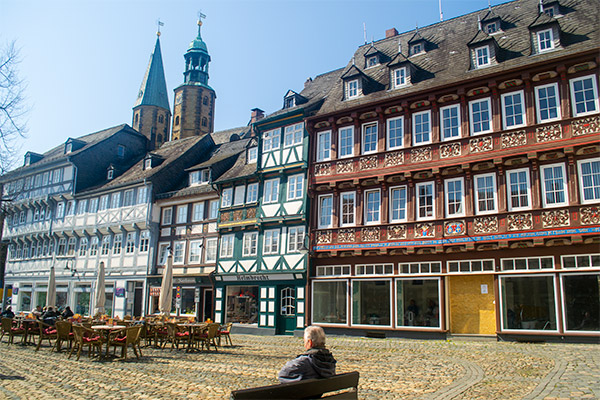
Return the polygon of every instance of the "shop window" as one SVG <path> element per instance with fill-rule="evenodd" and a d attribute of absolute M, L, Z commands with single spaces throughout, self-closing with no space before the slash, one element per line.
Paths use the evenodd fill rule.
<path fill-rule="evenodd" d="M 564 330 L 571 331 L 600 331 L 600 274 L 571 275 L 563 274 L 561 277 L 564 296 L 564 304 L 563 309 L 565 314 L 564 319 L 566 325 Z"/>
<path fill-rule="evenodd" d="M 35 306 L 45 307 L 46 306 L 47 292 L 47 286 L 44 286 L 40 287 L 36 287 L 36 296 Z"/>
<path fill-rule="evenodd" d="M 90 297 L 89 287 L 84 287 L 80 288 L 75 288 L 75 308 L 74 312 L 83 316 L 85 315 L 89 315 Z"/>
<path fill-rule="evenodd" d="M 23 311 L 27 312 L 31 311 L 32 307 L 31 300 L 31 294 L 32 296 L 31 288 L 28 288 L 28 290 L 19 290 L 20 300 L 20 310 Z"/>
<path fill-rule="evenodd" d="M 290 287 L 288 287 L 281 290 L 281 295 L 280 308 L 282 316 L 293 316 L 296 314 L 296 310 L 295 289 Z"/>
<path fill-rule="evenodd" d="M 347 280 L 341 281 L 313 281 L 313 299 L 312 303 L 313 307 L 312 313 L 313 323 L 334 324 L 347 324 Z"/>
<path fill-rule="evenodd" d="M 196 315 L 195 290 L 194 288 L 181 288 L 180 291 L 180 314 Z M 176 302 L 177 304 L 176 295 L 176 289 L 174 288 L 172 297 L 173 301 L 172 310 L 176 310 Z"/>
<path fill-rule="evenodd" d="M 391 282 L 388 280 L 372 280 L 364 281 L 355 279 L 352 283 L 352 325 L 368 325 L 391 326 L 391 320 L 390 309 L 391 307 Z"/>
<path fill-rule="evenodd" d="M 553 331 L 557 329 L 556 318 L 556 312 L 554 278 L 551 276 L 518 276 L 500 277 L 500 287 L 502 318 L 502 330 L 538 330 Z"/>
<path fill-rule="evenodd" d="M 257 297 L 258 299 L 258 286 L 228 286 L 226 289 L 227 298 L 226 313 L 226 322 L 241 323 L 248 323 L 253 324 L 257 322 L 258 316 Z"/>
<path fill-rule="evenodd" d="M 440 299 L 440 279 L 398 279 L 396 282 L 396 316 L 397 326 L 408 327 L 414 326 L 440 328 L 440 315 L 439 311 Z"/>

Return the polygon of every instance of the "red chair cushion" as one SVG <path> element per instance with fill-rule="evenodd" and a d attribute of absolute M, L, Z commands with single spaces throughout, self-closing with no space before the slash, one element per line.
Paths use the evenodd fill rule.
<path fill-rule="evenodd" d="M 57 330 L 53 328 L 48 328 L 44 329 L 43 333 L 46 335 L 52 335 L 57 333 Z"/>
<path fill-rule="evenodd" d="M 228 334 L 231 332 L 227 331 L 219 331 L 220 334 Z"/>
<path fill-rule="evenodd" d="M 184 337 L 189 336 L 189 332 L 187 331 L 185 332 L 176 332 L 176 336 L 179 337 Z"/>
<path fill-rule="evenodd" d="M 167 330 L 165 329 L 159 329 L 157 332 L 160 334 L 166 334 L 164 335 L 168 334 Z"/>
<path fill-rule="evenodd" d="M 71 331 L 69 334 L 69 337 L 73 337 L 74 335 L 73 331 L 72 333 Z"/>
<path fill-rule="evenodd" d="M 100 336 L 96 336 L 92 337 L 83 337 L 83 341 L 86 342 L 95 342 L 99 340 L 100 338 Z"/>
<path fill-rule="evenodd" d="M 26 331 L 22 328 L 11 328 L 11 331 L 14 333 L 20 333 Z"/>
<path fill-rule="evenodd" d="M 114 341 L 119 342 L 125 342 L 127 338 L 126 339 L 126 335 L 125 337 L 118 337 L 115 339 L 114 340 Z"/>

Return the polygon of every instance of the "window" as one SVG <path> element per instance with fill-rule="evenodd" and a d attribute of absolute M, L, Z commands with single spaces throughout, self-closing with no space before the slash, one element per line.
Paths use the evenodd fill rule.
<path fill-rule="evenodd" d="M 266 180 L 264 183 L 263 203 L 273 203 L 278 201 L 279 183 L 279 178 L 275 178 L 277 179 Z"/>
<path fill-rule="evenodd" d="M 498 31 L 498 26 L 496 22 L 491 22 L 486 25 L 485 28 L 486 33 L 491 34 L 492 34 Z"/>
<path fill-rule="evenodd" d="M 163 208 L 162 213 L 162 225 L 170 225 L 172 222 L 172 208 L 170 207 L 166 208 Z"/>
<path fill-rule="evenodd" d="M 270 254 L 279 254 L 279 239 L 280 233 L 279 229 L 274 229 L 272 230 L 268 230 L 264 231 L 263 254 L 267 255 Z"/>
<path fill-rule="evenodd" d="M 287 199 L 290 200 L 298 199 L 302 199 L 304 192 L 304 176 L 301 174 L 297 175 L 291 176 L 288 179 L 288 192 Z"/>
<path fill-rule="evenodd" d="M 449 273 L 463 273 L 486 272 L 494 272 L 494 259 L 486 259 L 482 260 L 471 260 L 449 261 L 447 263 L 447 268 Z"/>
<path fill-rule="evenodd" d="M 387 150 L 391 150 L 401 148 L 404 146 L 404 134 L 403 130 L 404 118 L 402 117 L 398 117 L 396 118 L 392 118 L 387 120 Z"/>
<path fill-rule="evenodd" d="M 187 209 L 188 209 L 187 205 L 181 205 L 177 207 L 177 223 L 179 224 L 188 222 L 187 221 Z"/>
<path fill-rule="evenodd" d="M 276 150 L 280 148 L 280 133 L 281 129 L 279 128 L 272 130 L 263 133 L 263 152 L 267 152 L 272 150 Z"/>
<path fill-rule="evenodd" d="M 89 251 L 90 256 L 96 256 L 97 254 L 98 248 L 98 244 L 99 242 L 98 237 L 94 236 L 95 237 L 92 237 L 90 244 L 90 253 Z"/>
<path fill-rule="evenodd" d="M 331 156 L 330 154 L 331 148 L 331 131 L 325 131 L 323 132 L 319 132 L 317 136 L 317 161 L 323 161 L 330 160 Z"/>
<path fill-rule="evenodd" d="M 81 238 L 79 248 L 79 256 L 83 256 L 82 257 L 86 255 L 88 244 L 88 239 L 84 237 L 85 238 Z M 43 252 L 45 255 L 46 251 L 46 242 L 44 242 L 44 248 Z"/>
<path fill-rule="evenodd" d="M 219 207 L 219 202 L 218 200 L 214 200 L 210 202 L 209 217 L 209 219 L 216 219 L 218 215 Z"/>
<path fill-rule="evenodd" d="M 250 232 L 248 233 L 244 233 L 243 238 L 243 257 L 252 256 L 257 256 L 257 250 L 258 232 Z"/>
<path fill-rule="evenodd" d="M 559 104 L 558 85 L 555 83 L 538 87 L 535 88 L 537 108 L 537 119 L 539 123 L 553 121 L 561 118 Z"/>
<path fill-rule="evenodd" d="M 75 254 L 75 251 L 77 240 L 75 237 L 70 237 L 68 241 L 67 250 L 67 255 L 71 256 Z M 38 245 L 38 249 L 40 245 Z M 33 246 L 32 249 L 33 251 Z"/>
<path fill-rule="evenodd" d="M 72 199 L 71 201 L 68 201 L 66 207 L 66 215 L 73 215 L 75 212 L 75 203 Z"/>
<path fill-rule="evenodd" d="M 152 167 L 152 159 L 150 158 L 148 158 L 144 160 L 144 169 L 151 169 Z"/>
<path fill-rule="evenodd" d="M 150 232 L 147 230 L 143 230 L 140 235 L 139 252 L 147 252 L 149 247 Z"/>
<path fill-rule="evenodd" d="M 417 145 L 431 143 L 431 126 L 430 121 L 431 111 L 424 111 L 417 113 L 413 114 L 413 145 Z"/>
<path fill-rule="evenodd" d="M 600 267 L 600 254 L 579 254 L 577 255 L 567 255 L 561 256 L 562 264 L 562 268 L 567 269 L 597 268 Z"/>
<path fill-rule="evenodd" d="M 543 207 L 549 207 L 564 206 L 568 204 L 567 193 L 567 184 L 565 168 L 564 164 L 554 164 L 552 165 L 545 165 L 540 168 L 542 192 L 542 201 Z"/>
<path fill-rule="evenodd" d="M 98 198 L 93 198 L 89 200 L 88 214 L 89 213 L 96 213 L 98 209 Z"/>
<path fill-rule="evenodd" d="M 303 140 L 304 126 L 303 122 L 285 127 L 284 142 L 285 147 L 293 145 L 301 144 Z"/>
<path fill-rule="evenodd" d="M 396 279 L 396 326 L 432 328 L 440 328 L 440 320 L 441 280 L 437 277 L 432 279 Z"/>
<path fill-rule="evenodd" d="M 390 222 L 401 222 L 406 221 L 407 217 L 406 211 L 407 199 L 407 191 L 406 186 L 399 186 L 390 188 Z"/>
<path fill-rule="evenodd" d="M 106 255 L 109 253 L 110 245 L 110 236 L 103 236 L 102 240 L 101 251 L 101 255 Z"/>
<path fill-rule="evenodd" d="M 221 237 L 220 257 L 225 258 L 229 258 L 233 257 L 234 237 L 233 233 L 229 235 L 225 235 Z"/>
<path fill-rule="evenodd" d="M 318 223 L 319 228 L 328 228 L 332 227 L 332 209 L 333 195 L 323 195 L 319 197 L 319 207 L 318 211 L 319 221 L 319 225 Z"/>
<path fill-rule="evenodd" d="M 184 241 L 176 241 L 174 243 L 173 260 L 173 264 L 179 264 L 179 265 L 184 263 L 185 253 L 185 248 L 186 242 Z"/>
<path fill-rule="evenodd" d="M 526 330 L 557 331 L 554 276 L 547 275 L 531 275 L 527 276 L 499 276 L 500 291 L 501 330 Z M 535 296 L 530 295 L 535 292 Z"/>
<path fill-rule="evenodd" d="M 341 215 L 340 226 L 351 226 L 355 225 L 356 196 L 355 192 L 346 192 L 340 194 L 340 207 Z"/>
<path fill-rule="evenodd" d="M 192 264 L 197 264 L 201 263 L 202 247 L 203 247 L 202 240 L 195 240 L 197 241 L 192 241 L 190 242 L 189 263 Z"/>
<path fill-rule="evenodd" d="M 424 51 L 424 49 L 422 43 L 416 43 L 418 44 L 413 44 L 410 49 L 410 53 L 411 55 L 415 55 L 420 53 Z"/>
<path fill-rule="evenodd" d="M 460 137 L 461 133 L 460 105 L 453 105 L 440 108 L 440 114 L 441 136 L 442 141 L 451 140 Z"/>
<path fill-rule="evenodd" d="M 227 188 L 223 190 L 221 200 L 221 207 L 230 207 L 232 204 L 232 202 L 233 188 Z"/>
<path fill-rule="evenodd" d="M 288 253 L 298 252 L 302 249 L 304 244 L 305 228 L 304 226 L 299 226 L 297 227 L 290 227 L 288 233 Z"/>
<path fill-rule="evenodd" d="M 523 91 L 516 92 L 508 93 L 502 95 L 503 124 L 505 129 L 520 127 L 525 125 L 525 118 L 524 95 Z"/>
<path fill-rule="evenodd" d="M 86 199 L 82 199 L 84 200 L 80 200 L 77 207 L 77 214 L 84 214 L 86 211 L 88 200 Z M 43 220 L 43 217 L 42 218 Z"/>
<path fill-rule="evenodd" d="M 291 108 L 295 106 L 295 97 L 291 96 L 284 99 L 284 108 Z"/>
<path fill-rule="evenodd" d="M 214 262 L 216 261 L 217 251 L 217 247 L 218 239 L 216 238 L 209 238 L 211 239 L 206 239 L 206 246 L 205 263 Z"/>
<path fill-rule="evenodd" d="M 497 206 L 497 201 L 496 178 L 495 173 L 479 175 L 474 177 L 475 193 L 475 211 L 477 215 L 488 214 L 496 212 Z"/>
<path fill-rule="evenodd" d="M 401 67 L 403 68 L 399 68 L 392 70 L 391 83 L 392 81 L 392 88 L 398 88 L 403 86 L 407 84 L 406 78 L 407 72 L 406 67 Z"/>
<path fill-rule="evenodd" d="M 370 264 L 366 265 L 356 265 L 356 275 L 393 275 L 394 271 L 394 264 Z"/>
<path fill-rule="evenodd" d="M 348 280 L 338 280 L 318 281 L 313 281 L 312 300 L 312 315 L 313 323 L 340 324 L 347 325 L 347 316 L 348 312 L 347 308 L 348 284 Z"/>
<path fill-rule="evenodd" d="M 200 182 L 200 171 L 193 171 L 189 173 L 189 184 L 190 186 L 201 183 Z"/>
<path fill-rule="evenodd" d="M 583 204 L 596 203 L 600 201 L 600 159 L 590 159 L 588 160 L 583 160 L 578 162 L 579 178 L 579 182 L 581 197 L 581 203 Z"/>
<path fill-rule="evenodd" d="M 480 68 L 491 65 L 490 64 L 490 59 L 489 48 L 488 46 L 484 46 L 475 49 L 475 64 L 476 68 Z"/>
<path fill-rule="evenodd" d="M 120 207 L 120 198 L 121 200 L 120 192 L 115 192 L 117 193 L 113 193 L 111 197 L 111 208 L 116 208 Z"/>
<path fill-rule="evenodd" d="M 491 103 L 489 98 L 478 100 L 469 102 L 470 112 L 470 123 L 471 135 L 477 135 L 487 133 L 492 131 L 491 118 Z"/>
<path fill-rule="evenodd" d="M 167 259 L 169 254 L 169 250 L 170 244 L 168 243 L 160 243 L 159 245 L 158 254 L 157 265 L 162 266 L 166 265 Z"/>
<path fill-rule="evenodd" d="M 206 117 L 203 117 L 201 121 L 203 127 L 206 127 L 207 125 L 208 120 L 207 119 Z"/>
<path fill-rule="evenodd" d="M 446 217 L 457 217 L 465 215 L 464 198 L 464 182 L 463 178 L 457 178 L 445 180 L 446 209 Z"/>
<path fill-rule="evenodd" d="M 370 123 L 368 124 L 364 124 L 362 128 L 363 130 L 363 154 L 373 153 L 377 151 L 377 146 L 378 136 L 377 127 L 377 123 Z"/>
<path fill-rule="evenodd" d="M 351 99 L 359 96 L 359 83 L 358 79 L 356 79 L 346 82 L 346 97 L 347 99 Z"/>
<path fill-rule="evenodd" d="M 134 203 L 134 190 L 132 189 L 133 190 L 128 190 L 124 192 L 123 206 L 127 207 L 128 206 L 132 206 Z"/>
<path fill-rule="evenodd" d="M 338 157 L 342 158 L 349 157 L 353 156 L 354 144 L 354 129 L 353 125 L 348 127 L 340 128 L 339 131 L 339 152 Z"/>
<path fill-rule="evenodd" d="M 428 182 L 426 183 L 420 183 L 416 185 L 417 199 L 417 220 L 432 219 L 434 218 L 434 182 Z"/>
<path fill-rule="evenodd" d="M 125 154 L 125 146 L 121 145 L 118 145 L 117 148 L 117 154 L 119 158 L 124 158 Z"/>
<path fill-rule="evenodd" d="M 600 329 L 600 274 L 596 273 L 590 273 L 588 274 L 565 274 L 561 275 L 562 286 L 564 289 L 563 308 L 565 329 L 569 331 L 585 331 L 598 333 Z"/>
<path fill-rule="evenodd" d="M 204 219 L 204 202 L 198 202 L 193 205 L 193 207 L 192 222 L 196 222 L 201 221 Z"/>
<path fill-rule="evenodd" d="M 517 170 L 512 170 L 507 172 L 507 185 L 508 207 L 509 211 L 517 211 L 529 209 L 531 203 L 530 196 L 529 169 L 519 169 Z"/>
<path fill-rule="evenodd" d="M 107 179 L 109 180 L 113 179 L 114 173 L 114 169 L 110 168 L 109 170 L 108 168 L 107 175 Z"/>
<path fill-rule="evenodd" d="M 56 217 L 58 218 L 62 218 L 64 217 L 65 203 L 63 202 L 61 202 L 57 204 L 57 208 Z M 21 223 L 25 223 L 25 213 L 23 212 L 21 212 Z"/>
<path fill-rule="evenodd" d="M 365 191 L 365 224 L 375 224 L 380 222 L 380 209 L 381 201 L 380 190 L 373 190 Z"/>
<path fill-rule="evenodd" d="M 128 232 L 126 238 L 126 253 L 129 254 L 133 253 L 135 250 L 135 236 L 136 236 L 135 232 Z"/>
<path fill-rule="evenodd" d="M 257 163 L 258 152 L 258 148 L 256 147 L 252 147 L 248 149 L 247 154 L 247 164 Z"/>
<path fill-rule="evenodd" d="M 548 29 L 537 32 L 538 44 L 539 48 L 539 52 L 542 52 L 550 50 L 554 48 L 553 34 L 552 29 Z"/>
<path fill-rule="evenodd" d="M 441 273 L 441 262 L 415 262 L 413 263 L 405 263 L 399 264 L 399 273 L 408 275 L 409 274 L 437 274 Z"/>
<path fill-rule="evenodd" d="M 375 54 L 375 56 L 368 57 L 367 60 L 366 64 L 367 68 L 375 66 L 380 62 L 378 62 L 378 58 Z"/>
<path fill-rule="evenodd" d="M 246 196 L 246 203 L 253 203 L 257 202 L 258 196 L 258 183 L 253 183 L 248 185 Z"/>
<path fill-rule="evenodd" d="M 114 236 L 113 253 L 113 254 L 117 255 L 121 254 L 122 246 L 122 234 L 117 234 Z"/>
<path fill-rule="evenodd" d="M 244 204 L 245 194 L 245 187 L 246 186 L 242 185 L 241 186 L 237 186 L 235 187 L 234 196 L 234 206 L 242 205 Z"/>
<path fill-rule="evenodd" d="M 391 280 L 358 280 L 354 279 L 352 282 L 352 325 L 368 325 L 391 326 Z"/>
<path fill-rule="evenodd" d="M 593 75 L 583 77 L 574 79 L 570 81 L 573 116 L 581 116 L 599 112 L 598 97 L 598 93 L 596 83 L 596 76 Z"/>

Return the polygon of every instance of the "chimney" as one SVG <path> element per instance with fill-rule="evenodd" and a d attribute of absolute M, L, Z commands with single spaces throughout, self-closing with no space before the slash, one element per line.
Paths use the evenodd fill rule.
<path fill-rule="evenodd" d="M 310 77 L 308 78 L 307 79 L 304 84 L 304 88 L 305 88 L 312 82 L 312 78 Z"/>
<path fill-rule="evenodd" d="M 388 38 L 393 37 L 398 35 L 398 30 L 397 32 L 396 28 L 392 28 L 387 30 L 386 31 L 386 38 Z"/>
<path fill-rule="evenodd" d="M 251 110 L 251 117 L 250 124 L 252 124 L 264 118 L 264 111 L 258 108 L 255 108 Z"/>

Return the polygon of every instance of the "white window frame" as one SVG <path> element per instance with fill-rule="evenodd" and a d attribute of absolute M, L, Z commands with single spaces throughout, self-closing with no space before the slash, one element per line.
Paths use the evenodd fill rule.
<path fill-rule="evenodd" d="M 190 241 L 189 245 L 190 249 L 189 250 L 188 263 L 191 264 L 201 264 L 202 262 L 202 257 L 203 241 L 201 238 L 200 240 L 196 240 Z"/>
<path fill-rule="evenodd" d="M 346 82 L 345 86 L 346 98 L 347 99 L 351 99 L 355 98 L 359 96 L 359 87 L 360 89 L 359 79 L 354 79 Z"/>
<path fill-rule="evenodd" d="M 266 180 L 265 179 L 264 183 L 263 204 L 267 204 L 274 203 L 278 202 L 279 198 L 279 190 L 280 182 L 279 178 L 272 179 Z"/>
<path fill-rule="evenodd" d="M 574 78 L 570 80 L 570 88 L 571 98 L 572 112 L 574 117 L 578 117 L 587 115 L 596 114 L 600 111 L 599 100 L 596 75 L 588 75 L 585 76 Z M 576 82 L 581 81 L 585 81 L 589 79 L 592 83 L 591 91 L 592 89 L 593 101 L 594 109 L 588 111 L 586 106 L 586 111 L 579 112 L 577 111 L 576 92 L 574 86 Z M 584 104 L 588 103 L 588 101 L 584 101 Z"/>
<path fill-rule="evenodd" d="M 435 219 L 436 215 L 436 203 L 435 182 L 423 182 L 415 184 L 416 213 L 415 211 L 416 216 L 416 220 L 421 221 L 427 220 L 431 220 Z M 432 191 L 431 196 L 432 200 L 431 211 L 432 216 L 427 216 L 421 217 L 419 212 L 422 207 L 427 205 L 421 205 L 421 198 L 419 195 L 419 189 L 425 186 L 431 186 Z"/>
<path fill-rule="evenodd" d="M 389 195 L 388 199 L 389 205 L 389 221 L 394 223 L 399 222 L 407 222 L 408 206 L 408 189 L 406 185 L 399 186 L 389 187 Z M 404 190 L 404 207 L 400 207 L 399 210 L 404 209 L 404 218 L 394 218 L 394 207 L 393 209 L 394 203 L 393 196 L 395 191 L 401 191 Z"/>
<path fill-rule="evenodd" d="M 124 191 L 123 202 L 123 207 L 133 206 L 134 205 L 135 197 L 134 189 L 132 189 Z"/>
<path fill-rule="evenodd" d="M 389 302 L 389 311 L 390 321 L 388 325 L 378 324 L 377 327 L 392 327 L 393 316 L 394 308 L 392 303 L 394 298 L 393 291 L 394 287 L 392 278 L 385 278 L 382 277 L 375 280 L 378 281 L 385 281 L 389 283 L 389 291 L 388 293 L 390 301 Z M 354 283 L 363 282 L 373 282 L 373 279 L 369 279 L 361 278 L 357 279 L 355 278 L 350 281 L 349 289 L 350 295 L 350 304 L 353 305 L 354 303 Z M 368 327 L 372 328 L 374 325 L 362 323 L 357 324 L 353 323 L 355 307 L 350 306 L 350 313 L 348 320 L 349 325 L 356 327 Z"/>
<path fill-rule="evenodd" d="M 331 228 L 333 225 L 333 194 L 327 194 L 318 196 L 318 228 L 320 229 Z M 329 222 L 327 225 L 322 223 L 324 217 L 323 212 L 323 200 L 329 199 L 330 204 L 331 204 L 330 208 L 330 212 L 328 216 Z"/>
<path fill-rule="evenodd" d="M 543 123 L 555 121 L 561 119 L 561 102 L 559 89 L 557 83 L 553 83 L 545 85 L 535 87 L 536 109 L 536 115 L 538 123 Z M 555 107 L 557 115 L 556 117 L 549 117 L 543 120 L 541 116 L 540 99 L 540 90 L 549 88 L 550 87 L 554 88 L 556 103 L 556 107 Z"/>
<path fill-rule="evenodd" d="M 247 164 L 257 163 L 258 153 L 258 147 L 254 146 L 255 147 L 250 147 L 247 151 Z"/>
<path fill-rule="evenodd" d="M 475 100 L 469 102 L 469 114 L 470 132 L 471 136 L 483 135 L 484 134 L 489 133 L 493 131 L 493 117 L 491 100 L 490 96 L 486 98 L 483 98 Z M 489 125 L 488 129 L 475 132 L 474 110 L 473 109 L 474 105 L 483 103 L 483 102 L 487 103 L 487 110 L 489 117 L 487 121 Z M 478 111 L 479 114 L 481 111 Z M 478 122 L 481 123 L 481 121 Z"/>
<path fill-rule="evenodd" d="M 245 189 L 246 189 L 245 185 L 238 185 L 240 186 L 235 186 L 234 195 L 233 205 L 236 206 L 242 205 L 244 204 L 245 196 Z"/>
<path fill-rule="evenodd" d="M 540 166 L 540 182 L 542 198 L 542 204 L 544 208 L 549 208 L 567 206 L 569 202 L 568 195 L 568 187 L 565 163 L 557 163 L 553 164 L 544 165 Z M 564 199 L 562 202 L 558 202 L 550 203 L 547 202 L 547 191 L 545 177 L 545 171 L 549 169 L 553 169 L 557 167 L 561 169 L 562 177 L 561 181 L 562 187 L 562 192 Z M 555 177 L 554 180 L 558 180 Z"/>
<path fill-rule="evenodd" d="M 452 218 L 457 217 L 461 217 L 465 215 L 465 185 L 463 176 L 458 178 L 446 179 L 444 182 L 445 205 L 445 209 L 446 217 Z M 461 187 L 460 200 L 456 203 L 460 203 L 460 212 L 450 213 L 450 199 L 449 197 L 450 193 L 449 184 L 455 182 L 460 182 Z"/>
<path fill-rule="evenodd" d="M 216 262 L 217 256 L 218 242 L 218 238 L 214 237 L 215 238 L 208 238 L 207 237 L 205 247 L 206 245 L 205 258 L 205 263 L 209 263 Z M 208 257 L 211 256 L 213 257 Z"/>
<path fill-rule="evenodd" d="M 216 219 L 218 218 L 219 208 L 219 200 L 211 200 L 209 206 L 209 219 Z"/>
<path fill-rule="evenodd" d="M 124 234 L 120 233 L 114 235 L 113 244 L 113 254 L 115 255 L 120 255 L 122 251 L 122 247 L 123 235 Z"/>
<path fill-rule="evenodd" d="M 79 256 L 85 257 L 84 256 L 86 255 L 88 247 L 88 238 L 84 237 L 80 239 L 79 248 L 79 252 L 78 250 Z M 43 254 L 44 255 L 46 254 L 47 248 L 46 241 L 44 241 Z"/>
<path fill-rule="evenodd" d="M 589 163 L 600 163 L 599 157 L 581 160 L 577 161 L 578 173 L 578 184 L 580 192 L 580 204 L 589 204 L 600 203 L 600 196 L 590 199 L 585 197 L 585 191 L 586 187 L 584 186 L 583 177 L 582 164 Z M 596 183 L 593 179 L 594 175 L 592 175 L 592 189 L 600 185 L 600 182 L 596 181 Z M 597 179 L 600 181 L 600 177 Z"/>
<path fill-rule="evenodd" d="M 407 86 L 408 84 L 407 75 L 407 68 L 405 67 L 398 67 L 400 68 L 396 68 L 391 71 L 391 76 L 392 88 L 395 89 Z"/>
<path fill-rule="evenodd" d="M 322 131 L 317 133 L 317 162 L 331 160 L 331 130 L 327 131 Z M 328 140 L 327 143 L 324 139 L 325 136 Z"/>
<path fill-rule="evenodd" d="M 135 247 L 136 237 L 136 232 L 128 232 L 126 236 L 126 248 L 125 250 L 126 254 L 133 254 L 135 251 L 136 245 Z"/>
<path fill-rule="evenodd" d="M 287 195 L 287 200 L 293 200 L 302 199 L 304 195 L 304 174 L 296 174 L 298 175 L 288 176 Z"/>
<path fill-rule="evenodd" d="M 173 265 L 181 265 L 185 264 L 185 258 L 186 242 L 185 240 L 181 240 L 179 241 L 175 241 L 173 244 Z"/>
<path fill-rule="evenodd" d="M 258 242 L 258 232 L 248 232 L 243 234 L 243 254 L 242 252 L 243 257 L 257 256 Z"/>
<path fill-rule="evenodd" d="M 537 32 L 536 31 L 536 35 L 538 44 L 538 50 L 540 53 L 552 50 L 555 48 L 554 39 L 554 34 L 552 28 L 541 30 Z M 545 42 L 549 41 L 549 47 L 543 48 L 542 47 L 542 40 L 545 44 Z M 549 37 L 544 37 L 547 35 Z"/>
<path fill-rule="evenodd" d="M 362 154 L 369 154 L 376 153 L 378 150 L 378 142 L 379 136 L 378 123 L 376 122 L 370 122 L 368 123 L 362 124 L 362 134 L 361 138 L 362 138 L 361 142 L 362 146 Z M 374 127 L 375 129 L 375 148 L 373 149 L 366 150 L 366 143 L 367 145 L 366 138 L 367 130 Z"/>
<path fill-rule="evenodd" d="M 354 226 L 356 225 L 356 209 L 357 205 L 356 200 L 356 192 L 351 191 L 349 192 L 342 192 L 339 197 L 340 203 L 340 209 L 339 207 L 340 213 L 339 224 L 341 227 Z M 344 198 L 351 198 L 352 202 L 352 206 L 350 207 L 351 213 L 344 213 Z M 351 217 L 352 221 L 350 222 L 343 222 L 346 216 Z"/>
<path fill-rule="evenodd" d="M 462 136 L 461 121 L 461 115 L 460 104 L 454 104 L 443 107 L 441 107 L 439 112 L 440 124 L 440 135 L 441 141 L 447 141 L 454 140 Z M 454 117 L 446 118 L 444 116 L 444 112 L 448 110 L 452 110 L 456 108 L 456 112 L 457 126 L 451 126 L 448 128 L 452 131 L 456 128 L 458 134 L 451 136 L 447 137 L 445 136 L 446 124 L 447 121 L 451 121 Z"/>
<path fill-rule="evenodd" d="M 354 126 L 346 126 L 338 129 L 338 147 L 339 151 L 338 154 L 338 158 L 348 158 L 354 156 L 354 144 L 355 140 L 354 133 Z M 343 154 L 344 150 L 349 146 L 344 147 L 343 144 L 344 140 L 342 135 L 345 133 L 349 133 L 350 138 L 350 144 L 348 153 Z"/>
<path fill-rule="evenodd" d="M 150 231 L 146 230 L 144 230 L 140 232 L 139 252 L 142 253 L 148 252 L 150 239 Z"/>
<path fill-rule="evenodd" d="M 193 222 L 197 222 L 202 221 L 204 220 L 205 208 L 205 202 L 203 201 L 201 202 L 197 202 L 193 204 L 192 221 Z"/>
<path fill-rule="evenodd" d="M 182 224 L 187 223 L 187 215 L 188 207 L 186 203 L 185 205 L 181 205 L 177 206 L 177 218 L 176 223 L 178 224 Z"/>
<path fill-rule="evenodd" d="M 306 230 L 305 226 L 297 226 L 293 227 L 288 227 L 288 253 L 296 253 L 300 252 L 301 248 L 303 247 L 305 234 Z"/>
<path fill-rule="evenodd" d="M 487 67 L 491 65 L 491 54 L 489 46 L 485 44 L 485 46 L 478 47 L 474 49 L 475 66 L 477 69 Z"/>
<path fill-rule="evenodd" d="M 509 212 L 517 211 L 528 210 L 532 208 L 531 199 L 531 194 L 532 190 L 531 183 L 530 172 L 529 168 L 520 168 L 506 171 L 506 181 L 507 207 Z M 511 178 L 512 174 L 518 174 L 521 172 L 525 172 L 526 179 L 527 193 L 527 206 L 513 207 L 511 199 Z"/>
<path fill-rule="evenodd" d="M 364 193 L 364 225 L 372 225 L 379 224 L 381 220 L 381 212 L 382 198 L 380 189 L 374 189 L 370 190 L 366 190 Z M 369 194 L 375 194 L 375 192 L 378 196 L 378 200 L 376 203 L 376 208 L 371 214 L 369 211 Z M 375 216 L 377 217 L 375 220 Z"/>
<path fill-rule="evenodd" d="M 274 255 L 279 254 L 280 242 L 280 229 L 271 229 L 264 231 L 263 240 L 263 255 Z"/>
<path fill-rule="evenodd" d="M 280 149 L 281 135 L 281 128 L 276 128 L 263 133 L 263 153 Z"/>
<path fill-rule="evenodd" d="M 227 188 L 223 189 L 221 199 L 221 208 L 224 208 L 231 207 L 233 200 L 233 190 L 232 186 Z"/>
<path fill-rule="evenodd" d="M 158 244 L 157 261 L 157 265 L 160 266 L 164 266 L 166 265 L 169 254 L 169 250 L 170 244 L 169 242 L 163 242 Z"/>
<path fill-rule="evenodd" d="M 474 193 L 475 211 L 476 215 L 484 215 L 496 213 L 498 209 L 497 181 L 495 173 L 489 173 L 483 174 L 475 175 L 473 181 L 474 189 Z M 492 196 L 494 204 L 493 209 L 489 210 L 481 210 L 479 206 L 479 199 L 478 195 L 479 191 L 479 186 L 477 182 L 477 178 L 482 178 L 484 179 L 488 177 L 492 177 Z M 490 199 L 486 199 L 486 201 Z"/>
<path fill-rule="evenodd" d="M 258 200 L 258 183 L 256 182 L 254 183 L 248 184 L 247 190 L 246 193 L 246 202 L 247 204 L 252 203 L 256 203 Z"/>
<path fill-rule="evenodd" d="M 293 146 L 298 145 L 303 143 L 304 131 L 304 122 L 299 123 L 287 126 L 284 129 L 284 148 Z"/>
<path fill-rule="evenodd" d="M 401 117 L 391 118 L 387 119 L 386 123 L 387 127 L 386 132 L 386 146 L 387 150 L 392 150 L 404 148 L 404 116 L 399 116 Z M 398 129 L 400 132 L 399 138 L 396 138 L 396 145 L 394 146 L 391 145 L 392 138 L 391 137 L 391 133 L 392 131 L 396 132 Z M 395 126 L 394 128 L 390 127 L 393 121 Z"/>
<path fill-rule="evenodd" d="M 427 110 L 419 112 L 413 113 L 411 118 L 412 120 L 412 138 L 414 146 L 428 144 L 432 143 L 432 129 L 431 110 Z M 428 127 L 427 131 L 423 130 L 419 134 L 422 138 L 418 142 L 417 137 L 417 125 L 422 126 L 426 124 L 422 122 L 417 123 L 417 118 L 422 116 L 427 116 L 427 121 L 426 123 Z M 427 139 L 423 141 L 423 137 L 426 133 Z"/>
<path fill-rule="evenodd" d="M 171 225 L 172 223 L 172 214 L 173 208 L 171 207 L 167 207 L 162 209 L 162 212 L 161 225 L 165 226 L 167 225 Z"/>
<path fill-rule="evenodd" d="M 219 253 L 221 258 L 231 258 L 233 257 L 235 236 L 234 234 L 228 234 L 230 235 L 225 235 L 221 236 L 220 251 Z"/>
<path fill-rule="evenodd" d="M 501 95 L 502 107 L 502 120 L 504 129 L 512 129 L 522 127 L 526 125 L 526 108 L 524 91 L 522 90 L 513 92 L 507 93 Z M 517 124 L 509 125 L 507 118 L 508 118 L 507 111 L 507 107 L 506 100 L 509 96 L 513 97 L 517 95 L 521 96 L 520 97 L 520 101 L 521 113 L 520 112 L 521 119 L 521 123 Z M 514 118 L 519 114 L 514 114 L 510 116 Z M 514 109 L 514 102 L 510 107 Z"/>

